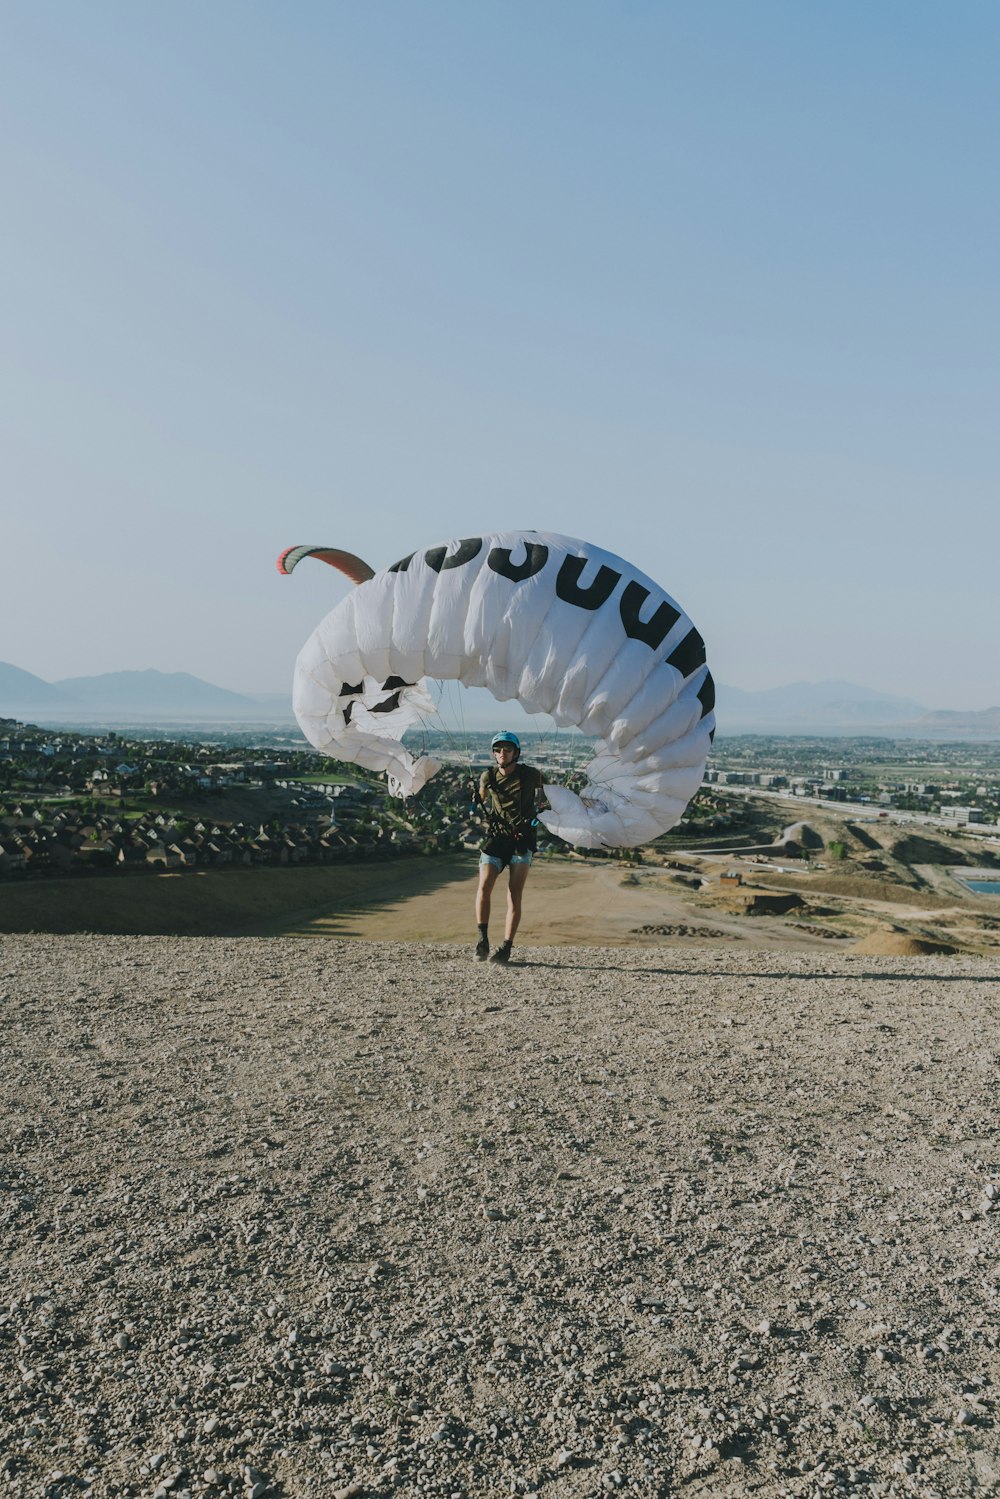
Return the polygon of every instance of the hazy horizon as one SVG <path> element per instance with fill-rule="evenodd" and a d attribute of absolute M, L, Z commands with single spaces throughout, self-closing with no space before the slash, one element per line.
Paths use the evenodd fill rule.
<path fill-rule="evenodd" d="M 290 687 L 275 693 L 236 694 L 225 683 L 209 681 L 186 672 L 161 672 L 158 668 L 68 678 L 45 684 L 66 695 L 63 701 L 18 699 L 9 664 L 0 660 L 0 717 L 11 716 L 40 723 L 92 725 L 105 721 L 112 727 L 130 722 L 156 724 L 293 721 Z M 831 680 L 823 682 L 794 682 L 758 692 L 747 691 L 734 684 L 717 683 L 720 732 L 827 732 L 839 735 L 871 731 L 915 730 L 925 726 L 929 734 L 943 729 L 943 724 L 925 724 L 927 717 L 941 711 L 936 705 L 870 689 L 863 684 Z M 468 688 L 454 681 L 431 684 L 441 719 L 428 718 L 424 729 L 440 728 L 444 733 L 494 731 L 499 725 L 549 735 L 556 727 L 548 714 L 527 714 L 515 700 L 499 701 L 485 688 Z M 957 710 L 959 736 L 987 732 L 983 724 L 976 727 Z M 984 710 L 964 710 L 972 716 Z M 996 714 L 1000 705 L 987 705 Z"/>
<path fill-rule="evenodd" d="M 996 634 L 998 325 L 995 69 L 1000 13 L 988 4 L 815 8 L 774 0 L 752 5 L 610 7 L 574 0 L 538 7 L 320 3 L 137 7 L 123 1 L 11 0 L 0 67 L 0 151 L 7 191 L 0 383 L 7 568 L 0 606 L 0 656 L 48 681 L 120 670 L 186 671 L 239 692 L 286 692 L 300 646 L 351 584 L 315 564 L 279 578 L 273 559 L 291 543 L 338 544 L 378 566 L 436 540 L 522 526 L 575 535 L 620 553 L 676 596 L 706 639 L 713 676 L 752 692 L 798 681 L 846 680 L 939 708 L 978 710 L 1000 703 Z"/>

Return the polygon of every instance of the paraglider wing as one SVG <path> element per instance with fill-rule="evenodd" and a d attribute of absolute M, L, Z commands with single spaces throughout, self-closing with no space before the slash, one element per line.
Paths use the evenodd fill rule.
<path fill-rule="evenodd" d="M 701 636 L 675 601 L 624 559 L 584 542 L 551 533 L 511 532 L 448 541 L 416 552 L 366 578 L 327 616 L 299 654 L 292 699 L 299 722 L 309 741 L 326 754 L 386 772 L 397 795 L 414 793 L 440 766 L 428 757 L 414 758 L 401 742 L 401 733 L 434 707 L 425 683 L 431 677 L 487 688 L 498 701 L 516 699 L 528 713 L 549 713 L 559 726 L 578 728 L 599 741 L 580 795 L 562 786 L 545 786 L 549 807 L 539 818 L 552 833 L 581 847 L 633 846 L 649 841 L 675 824 L 701 782 L 714 724 L 714 691 Z M 302 555 L 351 557 L 330 548 L 291 548 L 278 565 L 289 572 Z"/>
<path fill-rule="evenodd" d="M 361 583 L 373 577 L 375 572 L 368 564 L 353 554 L 339 549 L 311 546 L 297 546 L 286 549 L 277 560 L 278 572 L 289 576 L 297 564 L 306 557 L 314 557 L 334 567 L 344 573 L 352 582 Z"/>

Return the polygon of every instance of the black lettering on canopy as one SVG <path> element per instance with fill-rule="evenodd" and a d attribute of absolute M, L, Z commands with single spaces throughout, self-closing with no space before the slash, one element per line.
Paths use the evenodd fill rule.
<path fill-rule="evenodd" d="M 668 663 L 677 669 L 684 678 L 688 677 L 699 667 L 705 663 L 706 657 L 705 643 L 698 630 L 692 627 L 667 659 Z"/>
<path fill-rule="evenodd" d="M 400 692 L 395 692 L 387 699 L 373 706 L 370 711 L 373 713 L 386 713 L 394 711 L 399 706 Z"/>
<path fill-rule="evenodd" d="M 495 547 L 489 552 L 487 562 L 491 570 L 513 582 L 524 581 L 541 571 L 548 558 L 548 548 L 542 544 L 524 541 L 526 558 L 523 563 L 515 565 L 511 563 L 511 549 Z"/>
<path fill-rule="evenodd" d="M 469 538 L 461 541 L 455 554 L 447 555 L 447 547 L 439 547 L 428 549 L 423 556 L 425 561 L 436 573 L 464 565 L 478 555 L 483 545 L 482 538 Z"/>
<path fill-rule="evenodd" d="M 697 696 L 702 705 L 702 717 L 707 716 L 713 709 L 715 705 L 715 686 L 710 671 L 706 676 Z"/>
<path fill-rule="evenodd" d="M 412 553 L 391 565 L 387 570 L 388 572 L 395 573 L 407 571 L 411 562 L 416 554 Z"/>
<path fill-rule="evenodd" d="M 364 682 L 354 685 L 343 683 L 338 696 L 351 696 L 363 694 L 364 689 Z"/>
<path fill-rule="evenodd" d="M 620 616 L 628 638 L 641 641 L 656 650 L 682 614 L 667 601 L 662 601 L 650 619 L 646 621 L 640 620 L 640 612 L 650 596 L 650 590 L 633 580 L 624 589 L 620 603 Z"/>
<path fill-rule="evenodd" d="M 416 685 L 406 681 L 398 676 L 389 676 L 382 685 L 383 690 L 390 691 L 397 689 Z"/>
<path fill-rule="evenodd" d="M 579 557 L 567 556 L 560 567 L 556 582 L 556 596 L 563 601 L 592 611 L 601 607 L 610 597 L 621 577 L 620 573 L 602 564 L 595 578 L 587 587 L 580 588 L 579 581 L 588 559 Z"/>

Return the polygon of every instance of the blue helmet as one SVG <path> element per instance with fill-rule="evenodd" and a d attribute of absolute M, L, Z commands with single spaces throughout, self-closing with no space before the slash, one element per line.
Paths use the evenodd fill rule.
<path fill-rule="evenodd" d="M 511 731 L 505 730 L 501 730 L 494 737 L 491 744 L 491 751 L 500 745 L 506 744 L 510 745 L 519 753 L 521 748 L 520 741 L 517 735 Z"/>

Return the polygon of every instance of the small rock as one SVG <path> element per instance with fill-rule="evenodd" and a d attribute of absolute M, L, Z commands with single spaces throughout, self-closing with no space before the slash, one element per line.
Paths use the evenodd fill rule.
<path fill-rule="evenodd" d="M 206 1435 L 211 1435 L 218 1429 L 220 1422 L 218 1417 L 212 1416 L 204 1421 L 203 1430 Z"/>
<path fill-rule="evenodd" d="M 130 1340 L 129 1335 L 125 1332 L 120 1332 L 114 1336 L 114 1344 L 119 1350 L 124 1351 L 128 1349 L 130 1345 Z"/>
<path fill-rule="evenodd" d="M 972 1412 L 965 1408 L 960 1408 L 956 1416 L 956 1424 L 961 1425 L 968 1425 L 972 1424 L 974 1420 L 974 1416 Z"/>

